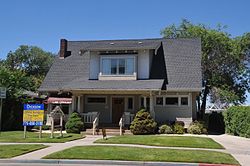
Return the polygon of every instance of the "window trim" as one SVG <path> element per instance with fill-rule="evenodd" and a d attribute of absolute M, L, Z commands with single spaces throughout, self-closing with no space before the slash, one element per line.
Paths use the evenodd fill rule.
<path fill-rule="evenodd" d="M 93 105 L 91 104 L 96 104 L 94 105 L 98 104 L 102 105 L 107 104 L 107 96 L 86 96 L 85 99 L 86 104 Z M 88 99 L 91 98 L 105 98 L 105 103 L 101 103 L 91 102 L 89 104 Z"/>
<path fill-rule="evenodd" d="M 154 104 L 156 105 L 154 106 L 162 107 L 160 106 L 169 107 L 190 107 L 190 101 L 191 103 L 190 99 L 191 99 L 190 95 L 156 95 L 154 100 L 155 100 Z M 177 97 L 178 99 L 178 105 L 170 105 L 166 104 L 166 98 L 167 98 L 171 97 L 169 98 L 173 97 Z M 181 98 L 183 97 L 187 97 L 188 99 L 188 105 L 181 105 Z M 158 97 L 163 97 L 163 105 L 158 105 L 156 102 L 156 98 Z"/>
<path fill-rule="evenodd" d="M 134 74 L 135 74 L 137 70 L 136 69 L 136 56 L 134 55 L 128 54 L 130 55 L 114 55 L 116 56 L 107 55 L 101 56 L 100 61 L 100 67 L 99 74 L 100 72 L 102 76 L 118 77 L 127 76 L 134 76 Z M 119 74 L 119 68 L 118 66 L 117 73 L 118 74 L 104 74 L 103 71 L 103 63 L 102 65 L 103 59 L 125 59 L 125 74 Z M 132 74 L 126 74 L 126 59 L 128 59 L 131 58 L 134 60 L 134 67 L 133 65 L 134 70 Z M 118 60 L 117 65 L 119 62 Z"/>
<path fill-rule="evenodd" d="M 156 96 L 155 99 L 155 105 L 158 106 L 164 106 L 165 97 L 163 96 Z M 162 98 L 163 102 L 162 100 L 162 104 L 157 104 L 157 98 Z"/>
<path fill-rule="evenodd" d="M 164 104 L 165 106 L 169 106 L 176 107 L 180 106 L 180 100 L 179 95 L 167 95 L 166 97 L 165 95 Z M 177 105 L 175 104 L 166 104 L 166 98 L 177 98 L 178 100 L 178 104 Z"/>

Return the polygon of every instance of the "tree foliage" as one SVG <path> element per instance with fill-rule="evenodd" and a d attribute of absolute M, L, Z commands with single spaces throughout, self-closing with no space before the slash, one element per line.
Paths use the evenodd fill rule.
<path fill-rule="evenodd" d="M 25 45 L 19 47 L 16 51 L 8 53 L 6 60 L 0 60 L 0 87 L 2 86 L 7 88 L 7 97 L 4 101 L 3 110 L 4 111 L 3 116 L 3 128 L 6 130 L 12 130 L 21 128 L 22 114 L 22 104 L 25 100 L 21 97 L 24 91 L 31 91 L 35 92 L 40 85 L 45 75 L 48 71 L 50 66 L 52 63 L 53 54 L 45 51 L 37 47 L 31 46 L 23 46 Z"/>
<path fill-rule="evenodd" d="M 193 24 L 187 20 L 183 20 L 179 25 L 171 25 L 162 30 L 161 33 L 164 37 L 169 38 L 201 38 L 202 52 L 202 72 L 204 89 L 201 94 L 202 100 L 201 110 L 204 112 L 208 95 L 210 95 L 213 101 L 218 101 L 226 103 L 235 103 L 233 104 L 243 103 L 246 99 L 246 91 L 250 91 L 250 74 L 249 69 L 246 62 L 249 55 L 250 45 L 250 33 L 245 34 L 241 36 L 234 38 L 228 33 L 224 31 L 225 27 L 218 25 L 218 27 L 214 29 L 202 24 Z M 215 91 L 219 93 L 211 93 Z"/>

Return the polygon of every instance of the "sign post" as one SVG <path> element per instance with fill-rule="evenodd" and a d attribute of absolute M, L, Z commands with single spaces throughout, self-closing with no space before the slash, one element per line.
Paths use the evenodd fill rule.
<path fill-rule="evenodd" d="M 44 117 L 44 105 L 42 104 L 24 104 L 23 118 L 24 134 L 24 138 L 26 138 L 26 127 L 29 126 L 39 126 L 39 139 L 41 138 L 42 132 L 42 128 Z"/>
<path fill-rule="evenodd" d="M 6 88 L 4 87 L 0 87 L 0 134 L 1 136 L 2 127 L 1 123 L 2 125 L 2 113 L 3 99 L 7 98 L 6 97 Z"/>

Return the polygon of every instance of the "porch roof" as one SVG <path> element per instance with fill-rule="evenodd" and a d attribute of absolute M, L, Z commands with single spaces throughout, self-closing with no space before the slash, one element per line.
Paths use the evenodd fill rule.
<path fill-rule="evenodd" d="M 106 89 L 115 90 L 159 90 L 162 88 L 164 81 L 164 79 L 144 80 L 91 80 L 77 79 L 70 82 L 64 86 L 63 85 L 62 90 L 79 90 L 90 89 L 101 90 L 103 89 L 108 90 Z"/>

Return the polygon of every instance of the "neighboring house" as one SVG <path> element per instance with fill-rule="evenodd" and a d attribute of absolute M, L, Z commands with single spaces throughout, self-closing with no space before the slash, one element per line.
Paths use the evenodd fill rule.
<path fill-rule="evenodd" d="M 146 107 L 157 122 L 163 122 L 174 121 L 179 118 L 196 119 L 197 111 L 197 106 L 196 99 L 202 88 L 201 83 L 202 79 L 201 68 L 201 43 L 200 39 L 166 39 L 160 38 L 158 39 L 113 40 L 87 41 L 68 41 L 61 38 L 59 57 L 55 58 L 54 62 L 43 82 L 39 90 L 42 93 L 46 93 L 50 96 L 55 97 L 59 94 L 67 95 L 72 98 L 72 102 L 70 112 L 77 111 L 84 116 L 85 122 L 90 122 L 94 120 L 91 117 L 99 115 L 99 122 L 103 124 L 112 124 L 117 125 L 121 117 L 125 115 L 125 123 L 129 124 L 138 110 L 142 107 Z"/>

